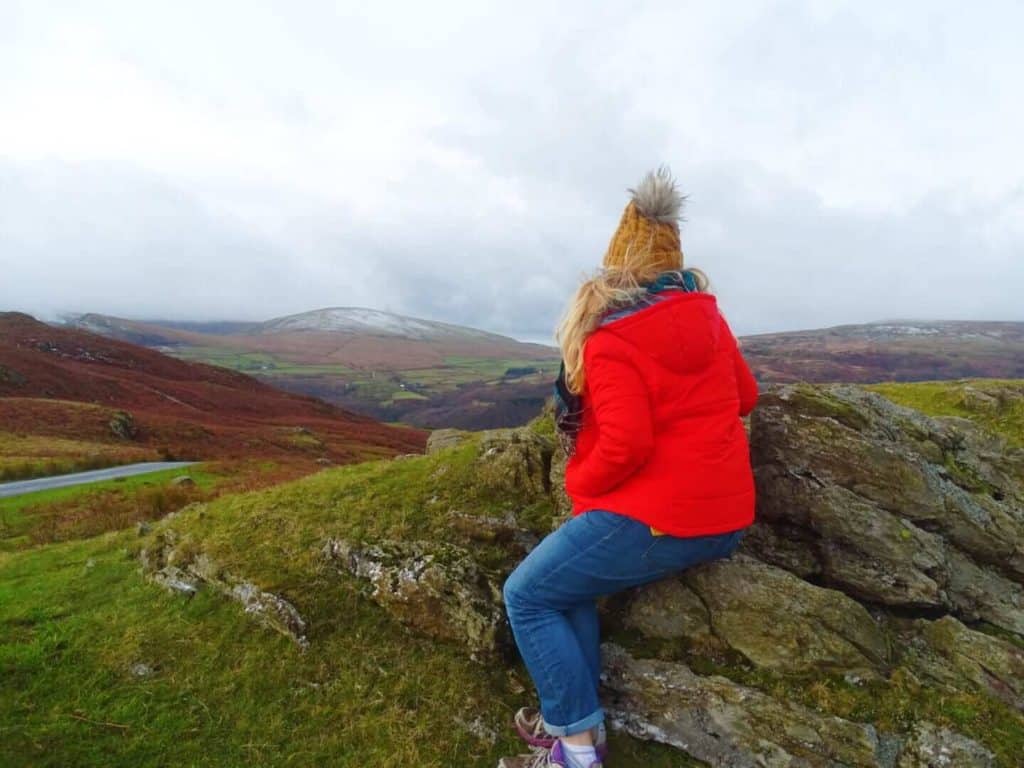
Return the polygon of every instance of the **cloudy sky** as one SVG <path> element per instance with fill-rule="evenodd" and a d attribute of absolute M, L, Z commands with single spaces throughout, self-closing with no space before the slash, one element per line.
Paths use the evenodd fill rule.
<path fill-rule="evenodd" d="M 744 334 L 896 318 L 1024 320 L 1024 102 L 1022 90 L 1024 5 L 1018 2 L 528 2 L 341 3 L 337 2 L 16 2 L 0 0 L 0 307 L 51 317 L 75 311 L 180 319 L 261 319 L 327 306 L 368 306 L 545 340 L 579 278 L 596 267 L 626 201 L 625 189 L 656 164 L 669 163 L 689 196 L 683 234 L 687 262 L 705 269 L 735 332 Z"/>

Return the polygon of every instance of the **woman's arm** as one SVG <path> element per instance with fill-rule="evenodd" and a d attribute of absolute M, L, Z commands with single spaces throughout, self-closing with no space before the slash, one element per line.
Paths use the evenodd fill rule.
<path fill-rule="evenodd" d="M 584 406 L 592 409 L 598 432 L 596 443 L 592 450 L 566 467 L 566 490 L 571 495 L 593 496 L 607 492 L 622 482 L 647 461 L 653 449 L 654 441 L 651 408 L 646 384 L 639 372 L 631 363 L 626 352 L 616 347 L 620 344 L 614 338 L 594 335 L 588 340 L 584 350 L 584 371 L 588 389 Z"/>

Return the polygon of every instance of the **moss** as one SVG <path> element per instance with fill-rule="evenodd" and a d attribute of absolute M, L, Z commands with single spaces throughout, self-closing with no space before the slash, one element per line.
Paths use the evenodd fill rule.
<path fill-rule="evenodd" d="M 555 427 L 554 420 L 551 414 L 546 411 L 542 415 L 535 418 L 527 424 L 527 428 L 535 434 L 545 437 L 555 438 Z"/>
<path fill-rule="evenodd" d="M 830 394 L 819 387 L 802 383 L 795 386 L 792 399 L 802 412 L 811 416 L 830 417 L 854 430 L 863 430 L 868 424 L 868 419 L 855 408 Z"/>

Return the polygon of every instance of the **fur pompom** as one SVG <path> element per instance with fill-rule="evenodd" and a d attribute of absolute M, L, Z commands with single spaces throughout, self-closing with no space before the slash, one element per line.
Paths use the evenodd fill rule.
<path fill-rule="evenodd" d="M 628 190 L 639 213 L 648 218 L 659 222 L 676 224 L 682 220 L 682 209 L 685 198 L 679 191 L 676 181 L 674 180 L 668 167 L 663 166 L 646 174 L 636 188 Z"/>

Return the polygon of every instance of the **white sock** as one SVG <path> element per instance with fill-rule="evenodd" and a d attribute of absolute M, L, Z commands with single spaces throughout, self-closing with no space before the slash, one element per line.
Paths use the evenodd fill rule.
<path fill-rule="evenodd" d="M 569 768 L 589 768 L 597 759 L 596 751 L 593 745 L 589 746 L 580 746 L 572 745 L 562 740 L 562 744 L 566 756 L 569 761 Z"/>

